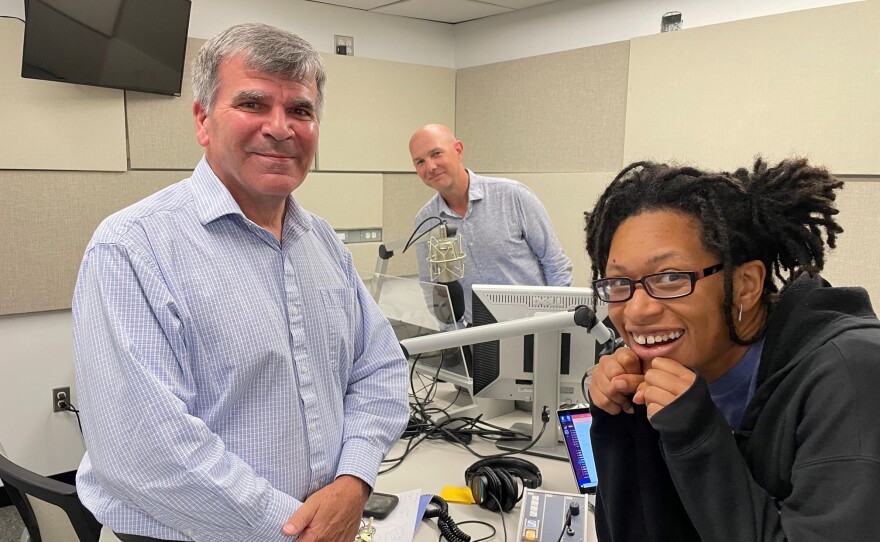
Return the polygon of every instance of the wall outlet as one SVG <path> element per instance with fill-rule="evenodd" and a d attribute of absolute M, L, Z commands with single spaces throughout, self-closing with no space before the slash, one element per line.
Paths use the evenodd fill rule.
<path fill-rule="evenodd" d="M 354 38 L 350 36 L 335 35 L 335 53 L 341 55 L 354 56 Z"/>
<path fill-rule="evenodd" d="M 70 398 L 70 387 L 61 387 L 52 389 L 53 412 L 64 412 L 68 410 Z"/>

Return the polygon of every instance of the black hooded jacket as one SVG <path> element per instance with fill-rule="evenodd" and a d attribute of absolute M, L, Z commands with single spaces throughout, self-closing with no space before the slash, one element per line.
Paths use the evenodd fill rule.
<path fill-rule="evenodd" d="M 648 421 L 645 408 L 636 404 L 636 413 L 613 416 L 595 408 L 592 432 L 599 481 L 595 523 L 600 542 L 669 542 L 699 540 L 710 542 L 802 541 L 880 541 L 880 326 L 864 288 L 832 288 L 823 279 L 804 275 L 785 289 L 769 320 L 754 396 L 747 407 L 740 430 L 733 433 L 711 399 L 706 382 L 699 376 L 691 388 Z"/>

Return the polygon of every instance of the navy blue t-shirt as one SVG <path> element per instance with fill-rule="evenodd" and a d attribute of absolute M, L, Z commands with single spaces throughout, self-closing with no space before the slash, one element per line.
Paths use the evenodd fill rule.
<path fill-rule="evenodd" d="M 764 338 L 751 345 L 741 360 L 722 377 L 709 385 L 711 398 L 727 420 L 730 427 L 735 430 L 739 428 L 745 409 L 754 394 L 758 369 L 763 349 Z"/>

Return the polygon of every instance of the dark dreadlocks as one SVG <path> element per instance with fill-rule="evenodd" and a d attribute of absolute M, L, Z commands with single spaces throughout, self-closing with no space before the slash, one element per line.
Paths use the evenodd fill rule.
<path fill-rule="evenodd" d="M 592 212 L 586 212 L 586 248 L 592 262 L 592 275 L 594 280 L 604 274 L 612 238 L 620 224 L 628 218 L 647 211 L 674 211 L 690 216 L 700 228 L 702 244 L 724 264 L 724 312 L 731 340 L 742 345 L 757 341 L 763 332 L 746 340 L 736 333 L 732 316 L 733 270 L 738 265 L 751 260 L 761 260 L 767 270 L 761 301 L 770 309 L 778 289 L 774 276 L 785 286 L 803 272 L 814 274 L 822 271 L 825 261 L 825 244 L 834 249 L 837 235 L 843 231 L 833 216 L 839 212 L 834 206 L 835 191 L 844 184 L 823 168 L 810 166 L 804 158 L 783 161 L 771 168 L 758 157 L 751 172 L 742 167 L 733 173 L 703 171 L 690 167 L 677 167 L 649 162 L 636 162 L 623 169 L 600 196 Z"/>

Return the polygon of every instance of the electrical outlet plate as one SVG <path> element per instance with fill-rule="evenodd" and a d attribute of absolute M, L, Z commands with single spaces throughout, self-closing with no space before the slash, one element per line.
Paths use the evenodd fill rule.
<path fill-rule="evenodd" d="M 341 55 L 354 56 L 354 38 L 350 36 L 335 35 L 335 45 L 334 50 L 337 54 Z"/>
<path fill-rule="evenodd" d="M 53 412 L 64 412 L 68 410 L 64 408 L 60 408 L 58 404 L 60 400 L 64 400 L 69 406 L 70 398 L 70 387 L 59 387 L 52 390 L 53 408 Z"/>

